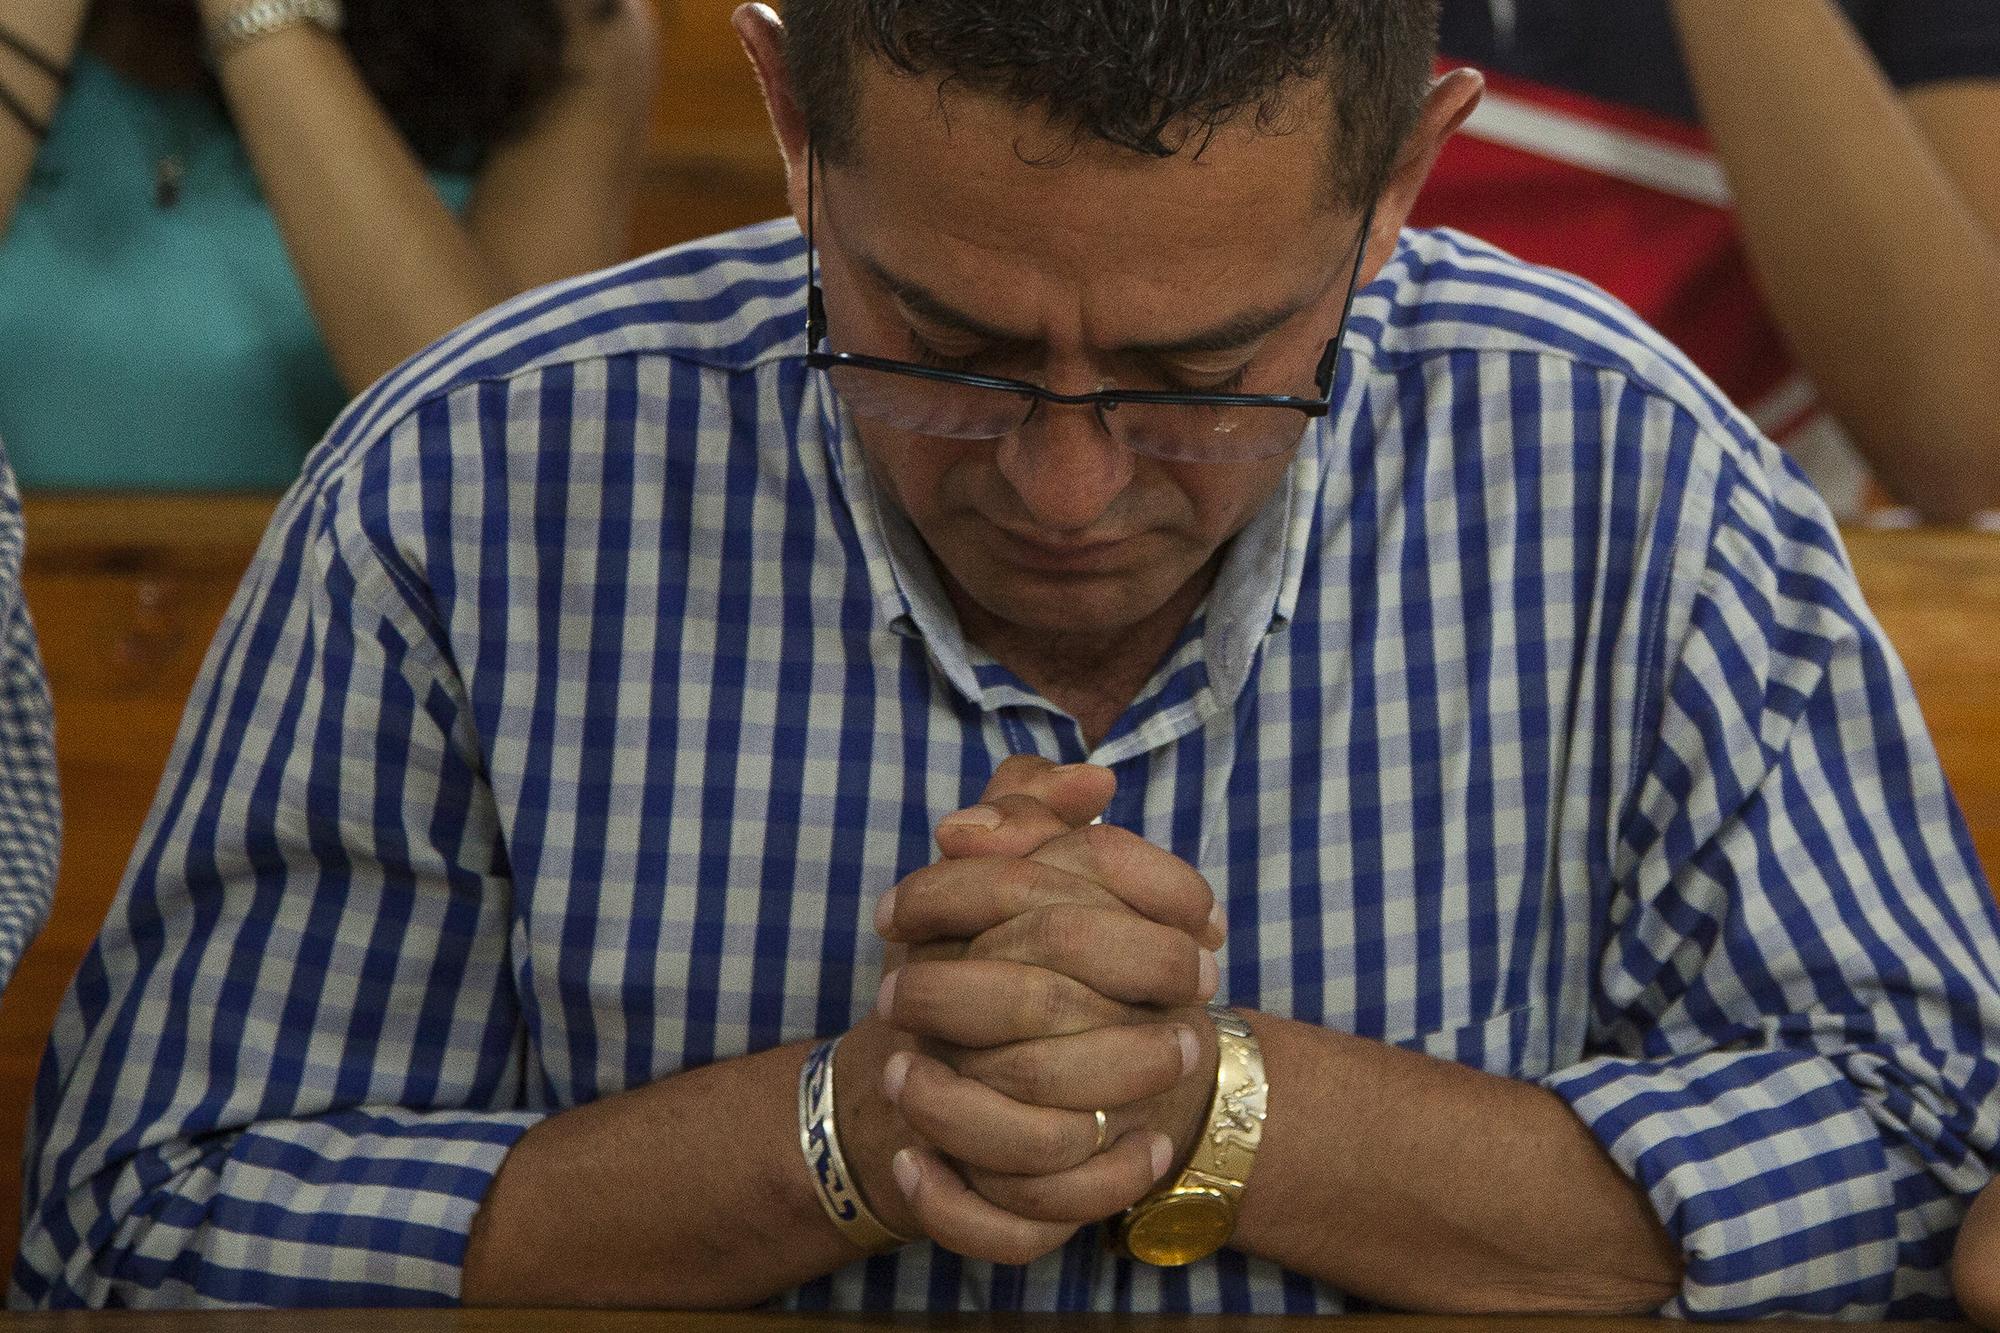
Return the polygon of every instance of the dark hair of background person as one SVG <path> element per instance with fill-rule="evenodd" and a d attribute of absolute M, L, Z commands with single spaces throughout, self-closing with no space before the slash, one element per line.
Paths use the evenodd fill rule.
<path fill-rule="evenodd" d="M 364 80 L 416 154 L 428 167 L 469 170 L 489 150 L 522 134 L 565 78 L 566 30 L 558 0 L 346 0 L 344 40 Z M 153 0 L 161 8 L 178 11 L 188 22 L 196 21 L 192 4 L 182 0 Z M 617 9 L 617 0 L 596 0 L 596 16 L 609 18 Z"/>
<path fill-rule="evenodd" d="M 818 152 L 830 160 L 841 160 L 853 147 L 856 53 L 879 57 L 907 75 L 941 75 L 948 84 L 1047 109 L 1057 126 L 1144 154 L 1170 156 L 1247 112 L 1274 129 L 1280 90 L 1295 78 L 1327 78 L 1341 132 L 1333 167 L 1336 186 L 1353 206 L 1362 206 L 1382 189 L 1429 84 L 1437 40 L 1439 0 L 781 0 L 788 71 Z"/>

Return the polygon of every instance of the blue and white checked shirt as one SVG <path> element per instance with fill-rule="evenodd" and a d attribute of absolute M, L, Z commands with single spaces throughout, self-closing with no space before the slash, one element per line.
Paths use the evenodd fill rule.
<path fill-rule="evenodd" d="M 49 915 L 56 878 L 61 836 L 51 701 L 21 583 L 24 548 L 23 517 L 11 465 L 0 447 L 0 991 Z"/>
<path fill-rule="evenodd" d="M 345 415 L 283 507 L 212 651 L 124 889 L 62 1012 L 37 1094 L 20 1302 L 397 1303 L 453 1300 L 470 1219 L 509 1146 L 539 1117 L 688 1068 L 847 1027 L 873 1002 L 881 953 L 868 921 L 879 892 L 934 856 L 929 831 L 1014 751 L 1083 759 L 1078 728 L 962 637 L 911 529 L 886 509 L 824 387 L 803 367 L 803 245 L 789 223 L 704 242 L 518 300 L 405 367 Z M 1094 757 L 1121 780 L 1110 817 L 1196 864 L 1228 903 L 1223 992 L 1232 1002 L 1392 1042 L 1554 1088 L 1639 1181 L 1690 1259 L 1676 1313 L 1936 1314 L 1949 1308 L 1943 1264 L 1966 1195 L 1985 1182 L 2000 1125 L 1996 917 L 1903 673 L 1862 602 L 1824 509 L 1776 454 L 1655 336 L 1582 284 L 1446 233 L 1414 234 L 1357 303 L 1335 418 L 1309 436 L 1285 487 L 1232 548 L 1212 598 Z M 856 1265 L 792 1294 L 802 1306 L 1333 1312 L 1341 1293 L 1231 1251 L 1179 1272 L 1110 1260 L 1088 1234 L 1028 1269 L 996 1269 L 923 1246 Z"/>

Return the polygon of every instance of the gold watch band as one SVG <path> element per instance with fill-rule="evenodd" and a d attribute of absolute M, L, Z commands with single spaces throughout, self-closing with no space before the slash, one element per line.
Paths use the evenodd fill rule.
<path fill-rule="evenodd" d="M 1248 1024 L 1223 1006 L 1211 1005 L 1208 1010 L 1217 1030 L 1218 1060 L 1214 1098 L 1187 1165 L 1172 1182 L 1154 1191 L 1119 1217 L 1114 1228 L 1114 1241 L 1128 1256 L 1156 1266 L 1182 1266 L 1220 1250 L 1233 1234 L 1241 1194 L 1253 1168 L 1267 1112 L 1268 1088 L 1260 1046 Z"/>

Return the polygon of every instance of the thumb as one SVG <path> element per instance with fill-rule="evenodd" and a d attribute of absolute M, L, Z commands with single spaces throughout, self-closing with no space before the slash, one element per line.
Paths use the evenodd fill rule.
<path fill-rule="evenodd" d="M 1013 756 L 1003 762 L 985 789 L 980 804 L 946 817 L 935 831 L 940 849 L 948 859 L 979 857 L 1019 857 L 1033 854 L 1052 840 L 1092 822 L 1103 813 L 1116 789 L 1116 777 L 1105 767 L 1083 764 L 1058 766 L 1034 756 Z"/>

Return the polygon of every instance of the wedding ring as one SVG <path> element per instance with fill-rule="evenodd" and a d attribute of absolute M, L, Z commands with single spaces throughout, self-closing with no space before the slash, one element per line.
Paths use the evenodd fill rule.
<path fill-rule="evenodd" d="M 1099 1109 L 1094 1112 L 1096 1135 L 1096 1140 L 1092 1155 L 1100 1153 L 1105 1149 L 1107 1141 L 1107 1116 L 1105 1110 Z"/>

